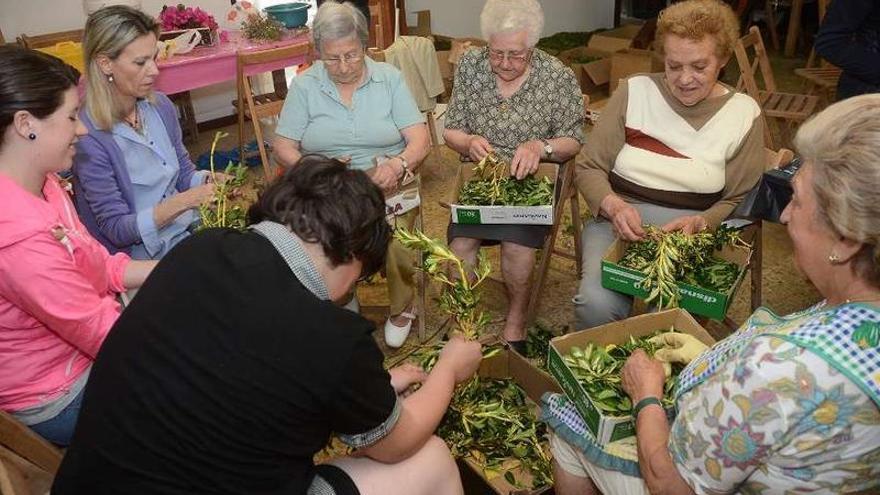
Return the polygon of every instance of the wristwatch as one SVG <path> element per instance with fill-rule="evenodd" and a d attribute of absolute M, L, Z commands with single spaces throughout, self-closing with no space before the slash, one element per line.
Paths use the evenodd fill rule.
<path fill-rule="evenodd" d="M 544 157 L 547 159 L 551 158 L 554 150 L 552 146 L 548 140 L 542 138 L 541 141 L 543 144 Z"/>

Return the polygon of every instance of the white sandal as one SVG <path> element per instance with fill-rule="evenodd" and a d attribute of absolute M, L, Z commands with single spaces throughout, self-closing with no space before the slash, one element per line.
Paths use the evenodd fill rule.
<path fill-rule="evenodd" d="M 406 340 L 411 330 L 413 320 L 416 319 L 416 315 L 410 312 L 403 312 L 396 316 L 404 317 L 408 320 L 404 326 L 398 326 L 393 323 L 390 317 L 386 320 L 384 328 L 384 337 L 386 345 L 393 348 L 398 348 L 402 346 Z"/>

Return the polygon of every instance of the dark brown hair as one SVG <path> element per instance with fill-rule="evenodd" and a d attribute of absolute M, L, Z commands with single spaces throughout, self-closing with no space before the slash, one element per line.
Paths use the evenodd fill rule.
<path fill-rule="evenodd" d="M 79 79 L 79 71 L 55 57 L 36 51 L 12 45 L 0 46 L 0 148 L 7 128 L 11 125 L 15 114 L 20 111 L 26 111 L 40 119 L 44 119 L 56 111 L 63 104 L 64 92 L 70 88 L 75 87 Z"/>
<path fill-rule="evenodd" d="M 363 264 L 361 276 L 367 276 L 377 272 L 384 265 L 387 248 L 391 235 L 391 228 L 385 217 L 385 201 L 381 191 L 364 172 L 350 169 L 342 162 L 319 155 L 305 155 L 298 163 L 270 185 L 248 212 L 248 224 L 254 224 L 264 220 L 273 221 L 287 226 L 301 239 L 307 242 L 320 244 L 328 260 L 335 266 L 357 259 Z"/>

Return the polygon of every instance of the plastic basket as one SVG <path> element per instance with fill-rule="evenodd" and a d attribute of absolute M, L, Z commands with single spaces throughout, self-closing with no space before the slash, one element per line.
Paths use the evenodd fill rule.
<path fill-rule="evenodd" d="M 82 46 L 81 42 L 64 41 L 49 47 L 37 48 L 37 50 L 59 58 L 77 69 L 82 73 L 84 72 L 84 59 L 82 50 Z"/>

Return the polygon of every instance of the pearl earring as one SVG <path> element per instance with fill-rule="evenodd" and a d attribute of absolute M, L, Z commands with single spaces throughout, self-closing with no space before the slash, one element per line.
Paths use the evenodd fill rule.
<path fill-rule="evenodd" d="M 832 264 L 839 264 L 841 260 L 838 254 L 834 252 L 832 252 L 828 257 L 828 261 Z"/>
<path fill-rule="evenodd" d="M 33 133 L 31 133 L 28 135 L 28 139 L 34 141 L 32 140 L 36 140 L 37 136 Z"/>
<path fill-rule="evenodd" d="M 109 83 L 113 83 L 114 82 L 114 78 L 112 74 L 109 74 L 107 77 L 107 79 Z"/>

